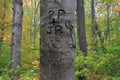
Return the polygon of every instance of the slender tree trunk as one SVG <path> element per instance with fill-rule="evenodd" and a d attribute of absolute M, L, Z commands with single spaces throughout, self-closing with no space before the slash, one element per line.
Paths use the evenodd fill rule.
<path fill-rule="evenodd" d="M 33 35 L 34 39 L 34 47 L 36 44 L 36 9 L 37 7 L 36 2 L 38 1 L 34 0 L 34 37 Z"/>
<path fill-rule="evenodd" d="M 95 5 L 94 0 L 91 0 L 91 8 L 92 20 L 91 19 L 92 23 L 91 21 L 92 25 L 91 31 L 92 35 L 92 42 L 93 50 L 96 51 L 97 51 L 98 41 L 97 37 L 98 33 L 97 34 L 98 28 L 97 23 L 95 17 L 95 8 L 94 3 Z"/>
<path fill-rule="evenodd" d="M 74 33 L 75 23 L 75 18 L 76 4 L 76 0 L 41 0 L 41 28 L 40 33 L 41 37 L 40 48 L 40 68 L 41 68 L 40 73 L 40 80 L 74 80 L 74 64 L 75 50 L 75 37 Z"/>
<path fill-rule="evenodd" d="M 107 5 L 107 23 L 106 36 L 106 40 L 109 40 L 110 43 L 110 22 L 109 13 L 109 9 L 110 5 L 108 3 Z"/>
<path fill-rule="evenodd" d="M 92 20 L 92 26 L 91 30 L 92 34 L 92 46 L 96 47 L 98 42 L 96 39 L 97 35 L 96 36 L 95 25 L 95 21 L 96 23 L 95 17 L 95 13 L 94 0 L 91 0 L 91 8 Z"/>
<path fill-rule="evenodd" d="M 92 21 L 92 29 L 91 27 L 92 35 L 92 42 L 93 50 L 96 51 L 97 51 L 98 41 L 97 36 L 99 38 L 101 45 L 102 50 L 105 54 L 104 40 L 103 36 L 102 38 L 102 34 L 101 29 L 100 31 L 98 24 L 97 26 L 97 22 L 95 18 L 95 10 L 94 3 L 95 5 L 94 0 L 91 0 L 91 7 Z"/>
<path fill-rule="evenodd" d="M 95 11 L 94 4 L 94 0 L 91 0 L 91 7 L 92 19 L 92 24 L 94 24 L 95 20 Z"/>
<path fill-rule="evenodd" d="M 77 27 L 78 33 L 79 45 L 80 49 L 86 57 L 87 54 L 87 47 L 86 38 L 85 25 L 85 17 L 84 13 L 85 15 L 84 10 L 84 0 L 77 0 L 77 8 L 78 22 L 78 29 Z"/>
<path fill-rule="evenodd" d="M 85 26 L 85 19 L 84 6 L 84 0 L 77 0 L 77 9 L 78 23 L 77 31 L 78 35 L 79 45 L 80 50 L 82 51 L 84 56 L 87 56 L 87 44 L 86 39 Z M 78 80 L 86 80 L 86 77 L 84 76 L 80 76 L 79 75 Z"/>
<path fill-rule="evenodd" d="M 22 28 L 22 24 L 23 10 L 23 6 L 22 8 L 23 3 L 22 0 L 13 0 L 13 19 L 12 34 L 12 45 L 11 60 L 12 62 L 10 68 L 11 66 L 11 69 L 15 70 L 11 73 L 10 78 L 12 80 L 16 80 L 14 79 L 19 78 L 20 75 L 19 72 L 14 71 L 20 66 L 20 54 L 21 40 Z"/>

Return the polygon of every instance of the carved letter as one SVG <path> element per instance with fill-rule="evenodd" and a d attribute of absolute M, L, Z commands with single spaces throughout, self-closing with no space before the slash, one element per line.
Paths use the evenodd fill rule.
<path fill-rule="evenodd" d="M 58 20 L 60 17 L 61 16 L 63 15 L 66 14 L 65 10 L 61 9 L 59 9 L 58 12 Z"/>
<path fill-rule="evenodd" d="M 58 33 L 62 33 L 62 26 L 60 25 L 56 25 L 55 28 L 55 35 L 58 35 Z"/>
<path fill-rule="evenodd" d="M 52 32 L 52 30 L 53 26 L 49 26 L 47 32 L 49 34 L 53 33 Z"/>

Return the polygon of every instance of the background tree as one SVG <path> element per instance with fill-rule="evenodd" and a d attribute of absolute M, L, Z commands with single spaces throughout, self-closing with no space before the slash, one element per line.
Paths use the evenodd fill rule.
<path fill-rule="evenodd" d="M 77 26 L 78 34 L 79 44 L 80 50 L 84 53 L 82 54 L 86 56 L 87 54 L 87 44 L 86 39 L 85 26 L 85 19 L 84 6 L 84 0 L 77 0 L 77 9 L 78 23 L 78 28 Z"/>
<path fill-rule="evenodd" d="M 107 22 L 106 35 L 106 40 L 109 40 L 110 43 L 110 17 L 109 13 L 111 13 L 109 11 L 111 3 L 107 2 L 106 9 L 106 14 L 107 12 L 106 17 L 107 17 L 106 21 L 107 19 L 106 23 Z"/>
<path fill-rule="evenodd" d="M 40 33 L 41 37 L 40 44 L 41 42 L 40 49 L 40 68 L 41 73 L 40 80 L 74 80 L 74 67 L 75 49 L 75 42 L 74 37 L 75 37 L 74 33 L 75 23 L 75 16 L 76 4 L 76 0 L 58 0 L 60 1 L 54 0 L 50 0 L 52 1 L 46 0 L 42 0 L 41 3 L 41 26 Z"/>
<path fill-rule="evenodd" d="M 37 32 L 36 27 L 37 29 L 37 24 L 39 23 L 37 23 L 39 20 L 37 18 L 39 7 L 40 1 L 38 1 L 38 4 L 36 0 L 34 0 L 34 12 L 33 16 L 35 17 L 33 17 L 34 23 L 34 36 L 33 34 L 34 40 L 34 46 L 36 46 L 36 39 L 37 33 L 36 35 Z"/>
<path fill-rule="evenodd" d="M 13 0 L 13 19 L 12 34 L 12 45 L 11 60 L 12 62 L 10 67 L 12 67 L 10 68 L 14 70 L 11 74 L 10 78 L 12 79 L 10 80 L 14 80 L 15 78 L 19 78 L 20 75 L 19 72 L 14 71 L 20 66 L 20 51 L 21 47 L 20 49 L 21 45 L 21 38 L 22 34 L 21 36 L 22 32 L 22 24 L 23 10 L 23 5 L 22 7 L 23 3 L 22 0 Z"/>
<path fill-rule="evenodd" d="M 77 31 L 78 35 L 77 33 L 78 36 L 79 46 L 80 49 L 78 50 L 81 50 L 84 56 L 87 56 L 87 44 L 86 39 L 85 26 L 85 19 L 84 6 L 84 0 L 77 0 L 77 14 L 78 22 Z M 86 80 L 85 76 L 80 76 L 79 75 L 78 80 Z M 80 68 L 79 70 L 81 70 Z"/>
<path fill-rule="evenodd" d="M 94 27 L 97 27 L 95 16 L 95 8 L 94 4 L 95 6 L 94 0 L 91 0 L 91 11 L 92 17 L 91 22 L 92 20 L 91 24 L 92 26 L 91 30 L 92 36 L 92 46 L 97 47 L 97 44 L 98 42 L 96 38 L 97 36 L 96 32 L 96 28 Z"/>
<path fill-rule="evenodd" d="M 104 39 L 102 33 L 100 29 L 97 21 L 97 16 L 95 15 L 99 13 L 95 13 L 96 9 L 95 11 L 95 6 L 96 8 L 98 6 L 99 2 L 100 1 L 97 2 L 96 0 L 96 6 L 95 5 L 95 0 L 91 0 L 91 11 L 92 17 L 91 15 L 92 19 L 91 17 L 92 20 L 91 21 L 92 29 L 91 27 L 92 39 L 92 50 L 97 51 L 98 49 L 98 45 L 100 44 L 98 44 L 100 41 L 101 48 L 104 53 L 105 53 Z"/>

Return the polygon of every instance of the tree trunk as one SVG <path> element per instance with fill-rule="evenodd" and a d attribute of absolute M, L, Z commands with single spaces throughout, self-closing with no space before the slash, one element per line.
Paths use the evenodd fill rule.
<path fill-rule="evenodd" d="M 87 46 L 86 39 L 85 26 L 85 19 L 84 6 L 84 0 L 77 0 L 77 12 L 78 20 L 78 24 L 77 31 L 78 35 L 79 47 L 81 51 L 82 51 L 84 56 L 87 56 Z M 78 80 L 86 80 L 86 77 L 84 76 L 79 75 Z M 81 70 L 80 68 L 79 70 Z"/>
<path fill-rule="evenodd" d="M 110 4 L 108 2 L 106 8 L 107 6 L 107 23 L 106 36 L 106 40 L 109 40 L 110 43 L 110 21 L 109 14 L 109 10 Z"/>
<path fill-rule="evenodd" d="M 91 0 L 91 8 L 92 20 L 92 26 L 91 30 L 92 36 L 92 46 L 96 47 L 98 42 L 96 39 L 97 35 L 95 29 L 96 24 L 94 23 L 96 22 L 95 17 L 95 13 L 94 0 Z"/>
<path fill-rule="evenodd" d="M 87 47 L 86 38 L 85 25 L 85 17 L 84 13 L 85 15 L 84 10 L 84 0 L 77 0 L 77 8 L 78 22 L 78 29 L 77 27 L 78 33 L 79 45 L 80 49 L 86 57 L 87 54 Z"/>
<path fill-rule="evenodd" d="M 93 45 L 92 49 L 95 51 L 99 50 L 97 49 L 98 43 L 97 35 L 99 34 L 97 34 L 98 32 L 97 33 L 98 29 L 97 23 L 95 17 L 95 8 L 94 3 L 95 5 L 94 0 L 91 0 L 91 9 L 92 19 L 92 23 L 91 21 L 92 25 L 91 31 L 92 35 L 92 47 Z"/>
<path fill-rule="evenodd" d="M 37 14 L 36 10 L 37 6 L 36 2 L 38 1 L 34 0 L 34 37 L 33 35 L 34 39 L 34 47 L 36 44 L 36 14 Z"/>
<path fill-rule="evenodd" d="M 92 19 L 92 24 L 94 24 L 95 20 L 95 11 L 94 4 L 94 0 L 91 0 L 91 7 Z"/>
<path fill-rule="evenodd" d="M 74 64 L 75 50 L 75 36 L 74 32 L 75 24 L 75 16 L 76 4 L 76 0 L 41 0 L 41 21 L 41 28 L 40 33 L 41 37 L 40 48 L 40 68 L 41 68 L 40 73 L 40 80 L 74 80 Z"/>
<path fill-rule="evenodd" d="M 22 0 L 13 0 L 13 19 L 12 34 L 12 46 L 11 59 L 12 63 L 11 64 L 11 69 L 15 70 L 11 73 L 10 78 L 12 80 L 16 80 L 14 79 L 19 78 L 19 72 L 15 72 L 15 71 L 20 65 L 20 54 L 21 40 L 22 28 L 22 24 L 23 10 L 23 6 L 22 8 L 23 3 Z"/>
<path fill-rule="evenodd" d="M 92 34 L 92 42 L 93 50 L 95 51 L 99 50 L 97 49 L 98 43 L 98 41 L 100 40 L 102 50 L 105 54 L 104 40 L 103 36 L 102 38 L 102 33 L 100 29 L 99 28 L 99 27 L 95 18 L 95 8 L 94 3 L 95 5 L 94 0 L 91 0 L 91 7 L 92 21 L 92 26 L 91 30 Z M 98 40 L 97 37 L 98 37 L 100 39 Z"/>

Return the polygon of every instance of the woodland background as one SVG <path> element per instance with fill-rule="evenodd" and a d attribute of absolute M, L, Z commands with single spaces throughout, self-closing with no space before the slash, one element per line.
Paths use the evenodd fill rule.
<path fill-rule="evenodd" d="M 98 35 L 94 37 L 94 41 L 92 41 L 93 39 L 91 32 L 92 25 L 91 12 L 91 0 L 84 0 L 85 8 L 85 24 L 86 30 L 87 48 L 88 53 L 86 57 L 84 57 L 82 53 L 78 48 L 78 39 L 76 39 L 77 44 L 76 53 L 75 73 L 76 79 L 80 76 L 86 76 L 87 80 L 120 80 L 120 0 L 95 0 L 94 4 L 95 6 L 95 24 L 98 28 L 94 30 L 95 34 L 99 34 L 99 31 L 101 33 L 101 37 Z M 40 26 L 40 7 L 39 9 L 40 1 L 38 0 L 23 0 L 23 7 L 24 11 L 23 16 L 22 38 L 21 55 L 21 67 L 17 69 L 21 72 L 21 76 L 20 80 L 39 80 L 39 42 L 40 34 L 39 36 Z M 8 80 L 9 76 L 9 73 L 13 70 L 9 69 L 9 66 L 11 62 L 10 60 L 11 46 L 11 39 L 12 33 L 11 29 L 12 25 L 12 0 L 0 0 L 0 51 L 0 80 Z M 81 68 L 83 70 L 78 70 Z M 100 40 L 102 39 L 103 41 Z M 91 45 L 94 44 L 96 45 Z"/>

